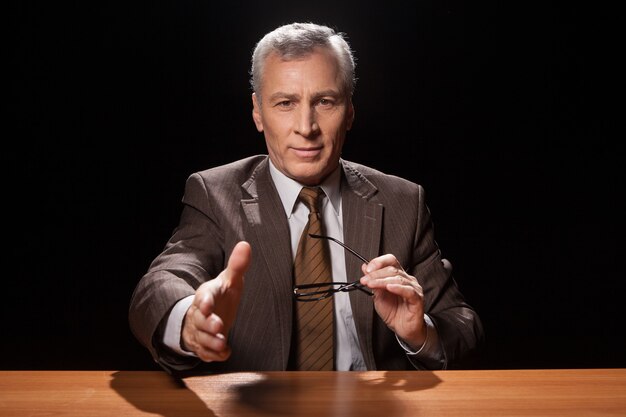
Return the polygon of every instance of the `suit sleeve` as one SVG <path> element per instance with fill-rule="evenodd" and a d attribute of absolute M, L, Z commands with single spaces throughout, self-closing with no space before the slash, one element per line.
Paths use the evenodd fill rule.
<path fill-rule="evenodd" d="M 430 212 L 425 202 L 424 191 L 422 187 L 418 185 L 418 220 L 416 230 L 412 272 L 424 290 L 425 313 L 429 315 L 436 328 L 444 354 L 444 361 L 448 368 L 466 367 L 474 357 L 481 346 L 484 338 L 482 325 L 479 317 L 475 310 L 467 303 L 459 289 L 450 269 L 444 268 L 441 253 L 437 244 L 434 239 L 434 230 Z"/>
<path fill-rule="evenodd" d="M 192 368 L 200 361 L 196 358 L 177 355 L 162 343 L 164 327 L 171 310 L 178 301 L 190 295 L 204 282 L 218 275 L 224 269 L 224 259 L 223 236 L 209 199 L 207 190 L 203 180 L 197 173 L 188 178 L 183 199 L 183 208 L 179 224 L 161 253 L 154 259 L 147 272 L 140 280 L 132 296 L 129 311 L 129 323 L 132 331 L 141 344 L 149 350 L 154 360 L 167 370 L 182 370 Z"/>

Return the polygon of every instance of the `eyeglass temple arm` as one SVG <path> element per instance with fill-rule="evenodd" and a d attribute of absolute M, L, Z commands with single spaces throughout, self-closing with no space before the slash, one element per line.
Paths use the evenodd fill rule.
<path fill-rule="evenodd" d="M 326 236 L 314 234 L 309 233 L 309 236 L 316 238 L 327 239 L 332 241 L 338 244 L 351 253 L 367 264 L 369 261 L 364 257 L 340 241 L 336 239 L 329 236 Z"/>

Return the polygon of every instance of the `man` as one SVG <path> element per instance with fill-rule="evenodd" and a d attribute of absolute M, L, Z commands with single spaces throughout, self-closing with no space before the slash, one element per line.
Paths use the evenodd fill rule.
<path fill-rule="evenodd" d="M 430 216 L 421 186 L 339 158 L 346 135 L 353 122 L 354 58 L 342 35 L 325 26 L 295 23 L 277 28 L 258 42 L 252 58 L 252 116 L 258 131 L 264 134 L 269 156 L 255 156 L 191 175 L 187 181 L 180 223 L 161 254 L 154 261 L 132 295 L 129 318 L 132 331 L 166 370 L 185 370 L 200 364 L 217 371 L 236 371 L 310 369 L 360 370 L 391 369 L 439 369 L 460 365 L 479 345 L 483 337 L 480 321 L 474 310 L 466 304 L 434 239 Z M 314 239 L 305 231 L 314 220 L 325 234 L 358 252 L 366 262 L 359 260 L 338 244 L 316 237 L 323 259 L 330 258 L 326 281 L 356 282 L 344 288 L 358 291 L 324 293 L 331 296 L 321 301 L 306 301 L 294 296 L 294 287 L 300 286 L 299 258 L 309 256 L 313 249 L 301 249 L 304 239 Z M 327 342 L 325 365 L 302 365 L 303 352 L 323 338 Z M 302 309 L 330 308 L 330 322 L 315 328 L 303 326 Z M 301 192 L 303 187 L 316 193 L 309 205 Z M 309 313 L 317 319 L 321 313 Z"/>

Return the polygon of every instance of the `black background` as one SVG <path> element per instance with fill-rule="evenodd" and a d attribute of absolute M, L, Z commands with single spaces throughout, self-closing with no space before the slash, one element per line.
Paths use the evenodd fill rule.
<path fill-rule="evenodd" d="M 483 318 L 487 340 L 480 367 L 494 368 L 626 367 L 623 253 L 624 138 L 618 132 L 620 94 L 617 58 L 621 53 L 609 8 L 568 4 L 520 2 L 394 1 L 377 2 L 206 2 L 23 2 L 9 11 L 8 93 L 3 152 L 4 259 L 2 273 L 2 337 L 0 345 L 0 369 L 157 369 L 146 350 L 137 343 L 128 329 L 127 310 L 132 290 L 177 223 L 184 182 L 192 172 L 265 151 L 264 142 L 252 123 L 248 74 L 250 53 L 257 39 L 276 26 L 295 21 L 315 21 L 346 32 L 357 57 L 356 121 L 343 151 L 345 157 L 412 180 L 425 186 L 442 254 L 453 262 L 458 285 Z"/>

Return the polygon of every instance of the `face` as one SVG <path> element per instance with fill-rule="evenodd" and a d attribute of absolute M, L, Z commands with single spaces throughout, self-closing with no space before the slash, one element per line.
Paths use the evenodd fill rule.
<path fill-rule="evenodd" d="M 266 59 L 261 84 L 261 100 L 253 93 L 253 119 L 258 130 L 264 134 L 269 155 L 274 165 L 285 175 L 305 185 L 317 185 L 337 167 L 345 137 L 352 124 L 354 117 L 354 111 L 351 100 L 344 91 L 338 64 L 331 52 L 325 49 L 316 49 L 311 55 L 286 62 L 274 53 Z"/>

